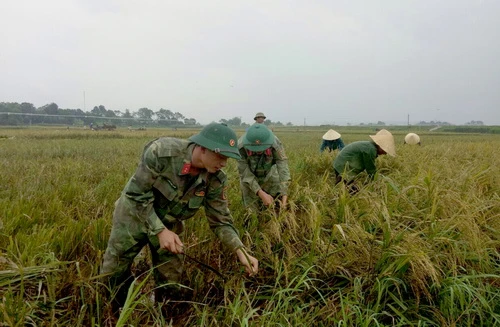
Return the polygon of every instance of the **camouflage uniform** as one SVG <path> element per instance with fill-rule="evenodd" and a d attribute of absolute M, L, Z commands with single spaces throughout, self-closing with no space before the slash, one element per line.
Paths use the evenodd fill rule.
<path fill-rule="evenodd" d="M 280 195 L 288 195 L 288 188 L 291 179 L 288 164 L 288 160 L 284 148 L 279 139 L 275 137 L 272 146 L 261 152 L 255 152 L 246 150 L 243 146 L 243 135 L 238 142 L 239 151 L 242 159 L 238 160 L 238 167 L 240 178 L 240 184 L 245 207 L 252 209 L 257 209 L 261 200 L 256 193 L 261 189 L 275 198 Z"/>
<path fill-rule="evenodd" d="M 160 250 L 157 234 L 166 227 L 178 234 L 183 232 L 184 220 L 193 216 L 201 206 L 204 206 L 209 225 L 227 249 L 234 252 L 238 248 L 243 246 L 236 230 L 233 226 L 233 219 L 229 211 L 225 191 L 227 181 L 226 175 L 222 170 L 212 175 L 203 169 L 198 176 L 189 175 L 192 153 L 196 144 L 185 140 L 164 137 L 153 141 L 146 145 L 139 165 L 133 177 L 129 180 L 115 206 L 112 230 L 104 257 L 102 273 L 112 273 L 111 278 L 112 285 L 117 286 L 123 283 L 125 287 L 121 287 L 117 300 L 123 302 L 131 279 L 130 267 L 135 257 L 147 243 L 150 247 L 155 267 L 155 276 L 157 283 L 178 282 L 182 272 L 182 255 L 173 254 L 165 250 Z"/>

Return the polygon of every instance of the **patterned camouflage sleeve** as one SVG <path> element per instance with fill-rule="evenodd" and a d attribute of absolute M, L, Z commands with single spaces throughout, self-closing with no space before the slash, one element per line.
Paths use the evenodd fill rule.
<path fill-rule="evenodd" d="M 247 161 L 248 157 L 245 149 L 241 147 L 240 151 L 241 159 L 238 159 L 238 168 L 240 179 L 242 183 L 247 184 L 255 195 L 261 188 L 256 177 L 252 171 L 251 171 Z"/>
<path fill-rule="evenodd" d="M 274 156 L 278 171 L 280 183 L 280 195 L 288 195 L 288 188 L 290 183 L 291 177 L 288 165 L 288 159 L 285 152 L 284 148 L 280 141 L 276 136 L 273 146 L 273 156 Z"/>
<path fill-rule="evenodd" d="M 157 155 L 157 148 L 160 144 L 154 141 L 147 145 L 144 151 L 139 165 L 131 179 L 129 180 L 122 193 L 129 211 L 129 214 L 144 223 L 150 235 L 155 235 L 162 231 L 165 227 L 153 209 L 154 196 L 152 186 L 158 176 L 158 172 L 162 169 L 160 166 Z"/>
<path fill-rule="evenodd" d="M 205 211 L 210 227 L 221 241 L 227 249 L 233 252 L 242 247 L 243 245 L 239 237 L 238 233 L 233 224 L 233 218 L 230 213 L 226 194 L 227 180 L 225 173 L 223 171 L 219 171 L 216 175 L 211 175 L 205 200 Z"/>

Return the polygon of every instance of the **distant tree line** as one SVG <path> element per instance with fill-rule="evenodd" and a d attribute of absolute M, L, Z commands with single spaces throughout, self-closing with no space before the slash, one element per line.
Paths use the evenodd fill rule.
<path fill-rule="evenodd" d="M 51 103 L 37 108 L 31 103 L 0 102 L 0 125 L 8 125 L 12 126 L 37 124 L 58 124 L 82 126 L 92 124 L 102 124 L 106 123 L 121 126 L 131 126 L 151 124 L 162 126 L 199 125 L 195 118 L 187 118 L 181 113 L 162 108 L 156 112 L 147 108 L 141 108 L 134 112 L 127 109 L 123 112 L 116 110 L 107 110 L 104 105 L 95 106 L 90 112 L 86 112 L 80 109 L 62 109 L 55 103 Z"/>
<path fill-rule="evenodd" d="M 235 117 L 231 119 L 220 119 L 219 122 L 228 125 L 228 126 L 243 127 L 245 128 L 250 126 L 251 125 L 243 122 L 242 123 L 241 117 Z M 281 122 L 280 121 L 274 122 L 269 119 L 264 120 L 264 125 L 269 126 L 286 126 Z M 289 122 L 285 125 L 288 126 L 292 126 L 294 125 L 290 122 Z"/>
<path fill-rule="evenodd" d="M 384 126 L 386 125 L 385 122 L 381 121 L 376 122 L 378 123 L 370 123 L 364 124 L 366 123 L 361 123 L 358 125 L 362 126 L 366 125 L 371 126 Z"/>
<path fill-rule="evenodd" d="M 437 125 L 442 126 L 446 126 L 451 125 L 451 124 L 447 122 L 437 121 L 433 121 L 433 120 L 428 122 L 426 121 L 421 121 L 416 125 L 427 126 L 433 126 Z"/>
<path fill-rule="evenodd" d="M 483 121 L 477 121 L 473 120 L 471 121 L 466 123 L 465 125 L 483 126 L 484 125 Z"/>
<path fill-rule="evenodd" d="M 442 131 L 450 132 L 463 133 L 471 133 L 492 134 L 500 134 L 500 126 L 489 126 L 479 125 L 471 126 L 473 125 L 469 125 L 465 126 L 450 126 L 442 129 Z"/>
<path fill-rule="evenodd" d="M 32 103 L 0 102 L 0 125 L 16 126 L 25 125 L 53 125 L 90 126 L 92 123 L 94 127 L 105 124 L 121 126 L 141 126 L 148 125 L 172 127 L 186 125 L 186 126 L 201 125 L 193 118 L 188 118 L 179 112 L 174 112 L 168 109 L 161 109 L 154 111 L 145 107 L 141 108 L 134 112 L 127 109 L 123 112 L 116 110 L 106 109 L 104 105 L 94 106 L 93 109 L 87 112 L 80 109 L 61 109 L 56 103 L 52 103 L 36 108 Z M 230 126 L 241 127 L 247 127 L 251 125 L 243 122 L 240 117 L 236 117 L 229 119 L 220 119 L 219 122 L 224 123 Z M 285 126 L 281 121 L 274 122 L 269 119 L 263 123 L 268 126 Z M 286 126 L 293 126 L 292 122 L 288 122 Z"/>

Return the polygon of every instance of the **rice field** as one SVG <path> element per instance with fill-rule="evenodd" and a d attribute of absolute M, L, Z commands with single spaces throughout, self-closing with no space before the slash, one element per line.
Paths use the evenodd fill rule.
<path fill-rule="evenodd" d="M 153 300 L 153 286 L 147 252 L 137 259 L 134 268 L 137 279 L 130 290 L 128 304 L 117 321 L 112 318 L 109 300 L 99 274 L 99 268 L 109 235 L 114 204 L 126 182 L 135 170 L 143 147 L 148 141 L 160 136 L 188 137 L 198 131 L 154 129 L 132 132 L 125 129 L 98 132 L 80 129 L 50 128 L 0 129 L 0 326 L 381 326 L 500 326 L 500 134 L 465 134 L 394 129 L 397 157 L 382 156 L 377 159 L 378 172 L 374 181 L 362 185 L 359 193 L 352 197 L 342 184 L 335 185 L 332 163 L 337 152 L 319 154 L 320 138 L 328 128 L 291 127 L 274 130 L 286 148 L 292 177 L 288 211 L 269 210 L 253 218 L 245 229 L 243 221 L 245 210 L 242 204 L 235 160 L 228 161 L 230 208 L 243 242 L 260 261 L 260 273 L 255 277 L 246 277 L 235 256 L 226 254 L 200 212 L 188 221 L 183 239 L 189 255 L 218 270 L 226 279 L 187 259 L 183 283 L 187 295 L 184 302 L 174 304 L 170 313 Z M 338 127 L 345 144 L 360 140 L 368 140 L 374 129 Z M 403 145 L 404 136 L 411 131 L 420 134 L 422 146 Z"/>

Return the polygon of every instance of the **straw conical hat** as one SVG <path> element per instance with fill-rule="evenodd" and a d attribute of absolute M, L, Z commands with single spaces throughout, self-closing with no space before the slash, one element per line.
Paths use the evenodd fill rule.
<path fill-rule="evenodd" d="M 394 157 L 396 154 L 395 147 L 394 138 L 390 132 L 384 129 L 384 130 L 379 131 L 376 135 L 370 135 L 370 138 L 383 150 L 388 154 Z"/>
<path fill-rule="evenodd" d="M 414 145 L 420 143 L 420 138 L 417 134 L 413 133 L 408 133 L 405 137 L 405 143 L 412 145 Z"/>
<path fill-rule="evenodd" d="M 329 130 L 321 137 L 325 140 L 335 140 L 340 138 L 341 136 L 341 134 L 332 129 Z"/>
<path fill-rule="evenodd" d="M 377 135 L 392 135 L 389 131 L 385 129 L 383 129 L 379 130 L 376 134 Z"/>

